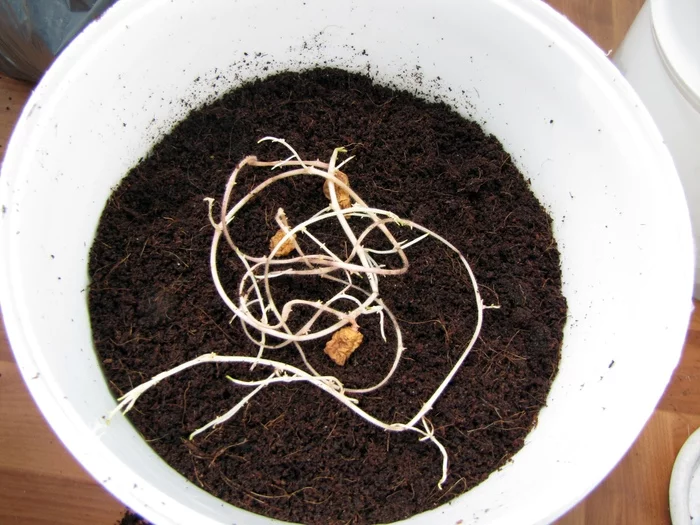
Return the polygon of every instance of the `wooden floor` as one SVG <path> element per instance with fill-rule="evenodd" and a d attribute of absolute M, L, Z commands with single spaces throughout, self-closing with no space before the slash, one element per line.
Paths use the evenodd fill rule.
<path fill-rule="evenodd" d="M 0 332 L 0 525 L 113 525 L 125 510 L 78 466 L 54 436 L 35 407 L 20 377 L 3 332 Z M 558 523 L 562 525 L 583 525 L 620 524 L 661 525 L 669 523 L 667 487 L 674 458 L 687 436 L 700 425 L 700 313 L 696 312 L 691 324 L 682 360 L 665 395 L 639 439 L 619 465 L 600 486 Z M 551 4 L 587 32 L 606 52 L 618 45 L 642 4 L 642 0 L 549 0 Z M 4 153 L 9 135 L 30 90 L 27 85 L 0 77 L 0 159 Z"/>

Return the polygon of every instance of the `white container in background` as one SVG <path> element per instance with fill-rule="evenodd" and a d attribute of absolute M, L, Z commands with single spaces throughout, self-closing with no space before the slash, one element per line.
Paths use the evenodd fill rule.
<path fill-rule="evenodd" d="M 471 115 L 502 141 L 551 215 L 562 256 L 563 290 L 569 305 L 561 365 L 537 425 L 513 460 L 470 492 L 437 509 L 409 519 L 408 524 L 542 524 L 551 522 L 585 496 L 618 462 L 646 423 L 678 362 L 690 314 L 693 277 L 692 236 L 683 192 L 669 153 L 650 115 L 624 77 L 594 44 L 563 17 L 539 0 L 434 0 L 426 3 L 397 0 L 265 0 L 122 0 L 84 33 L 57 59 L 27 103 L 8 148 L 0 180 L 0 299 L 10 342 L 23 375 L 39 407 L 62 441 L 91 474 L 127 505 L 159 525 L 267 524 L 272 521 L 234 508 L 205 493 L 164 464 L 122 416 L 106 428 L 102 419 L 115 405 L 93 350 L 85 291 L 88 284 L 87 261 L 97 222 L 112 188 L 164 132 L 194 107 L 255 76 L 323 64 L 372 73 L 378 81 L 431 90 L 465 115 Z"/>
<path fill-rule="evenodd" d="M 700 178 L 700 0 L 647 0 L 621 45 L 614 55 L 613 60 L 635 89 L 654 119 L 672 155 L 686 194 L 691 216 L 695 247 L 695 281 L 694 296 L 700 299 Z"/>

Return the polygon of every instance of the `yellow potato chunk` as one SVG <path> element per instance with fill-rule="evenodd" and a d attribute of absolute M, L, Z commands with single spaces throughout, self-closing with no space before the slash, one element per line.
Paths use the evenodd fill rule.
<path fill-rule="evenodd" d="M 337 185 L 335 185 L 335 189 L 339 205 L 341 209 L 345 209 L 350 207 L 352 203 L 350 196 L 344 189 L 342 189 Z M 330 200 L 331 199 L 330 192 L 330 183 L 328 179 L 326 179 L 323 186 L 323 192 L 325 197 Z M 349 186 L 349 180 L 347 175 L 340 171 L 336 171 L 336 177 L 343 182 Z"/>
<path fill-rule="evenodd" d="M 335 332 L 330 340 L 326 343 L 324 351 L 338 366 L 343 366 L 352 353 L 359 347 L 363 340 L 363 336 L 357 329 L 350 327 L 344 327 Z"/>
<path fill-rule="evenodd" d="M 278 249 L 274 256 L 280 257 L 285 256 L 295 250 L 295 246 L 292 240 L 294 238 L 294 234 L 293 236 L 287 239 Z M 271 239 L 270 242 L 270 249 L 271 251 L 281 242 L 283 237 L 285 236 L 285 232 L 280 228 Z"/>

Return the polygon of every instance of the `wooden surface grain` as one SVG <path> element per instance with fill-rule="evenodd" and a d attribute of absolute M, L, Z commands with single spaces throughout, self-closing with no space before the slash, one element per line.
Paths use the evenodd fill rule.
<path fill-rule="evenodd" d="M 34 405 L 18 372 L 4 333 L 0 327 L 0 525 L 111 525 L 118 521 L 125 509 L 83 470 L 55 437 Z M 700 424 L 700 312 L 693 317 L 681 363 L 656 411 L 633 447 L 611 474 L 584 500 L 559 521 L 559 525 L 638 524 L 661 525 L 670 523 L 667 491 L 673 461 L 684 441 Z M 618 45 L 642 4 L 642 0 L 549 0 L 551 5 L 566 15 L 606 51 Z M 4 154 L 11 130 L 31 90 L 27 84 L 0 77 L 0 159 Z"/>

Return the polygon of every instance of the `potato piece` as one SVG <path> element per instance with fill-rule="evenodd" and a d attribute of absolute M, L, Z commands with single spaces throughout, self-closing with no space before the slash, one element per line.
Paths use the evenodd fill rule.
<path fill-rule="evenodd" d="M 335 189 L 339 205 L 341 209 L 345 209 L 350 207 L 352 203 L 350 196 L 345 190 L 341 188 L 337 185 L 335 185 Z M 330 200 L 331 199 L 330 192 L 330 184 L 328 179 L 326 179 L 323 186 L 323 192 L 325 197 Z M 336 171 L 336 177 L 343 182 L 349 186 L 349 180 L 347 175 L 340 171 Z"/>
<path fill-rule="evenodd" d="M 293 241 L 294 235 L 289 238 L 280 246 L 274 256 L 281 257 L 286 256 L 296 249 Z M 283 237 L 285 236 L 285 232 L 280 228 L 271 239 L 270 242 L 270 249 L 271 251 L 281 242 Z"/>
<path fill-rule="evenodd" d="M 364 336 L 356 329 L 352 327 L 344 327 L 335 332 L 330 340 L 326 343 L 324 351 L 334 362 L 343 367 L 350 355 L 361 345 Z"/>

